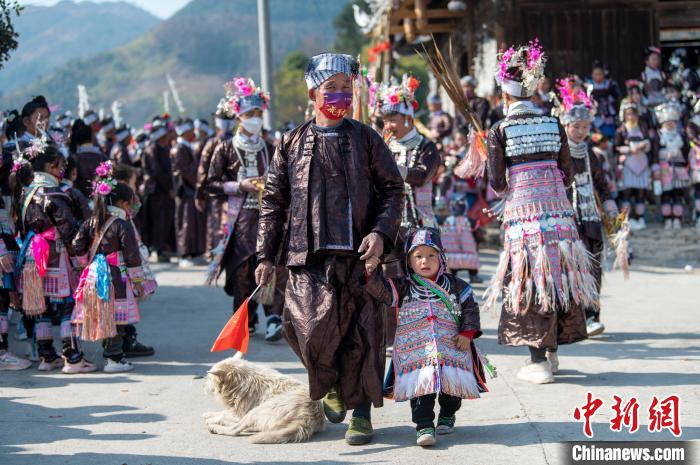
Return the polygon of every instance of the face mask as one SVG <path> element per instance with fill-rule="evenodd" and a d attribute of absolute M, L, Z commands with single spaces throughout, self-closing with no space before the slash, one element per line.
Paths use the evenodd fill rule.
<path fill-rule="evenodd" d="M 261 117 L 251 117 L 241 121 L 241 126 L 248 132 L 254 135 L 258 135 L 262 129 L 263 121 Z"/>
<path fill-rule="evenodd" d="M 139 202 L 135 202 L 128 208 L 128 212 L 130 217 L 133 218 L 136 216 L 141 208 L 142 204 Z"/>
<path fill-rule="evenodd" d="M 323 115 L 332 120 L 341 120 L 348 112 L 348 110 L 352 103 L 352 93 L 340 92 L 328 93 L 324 94 L 324 103 L 319 109 Z"/>

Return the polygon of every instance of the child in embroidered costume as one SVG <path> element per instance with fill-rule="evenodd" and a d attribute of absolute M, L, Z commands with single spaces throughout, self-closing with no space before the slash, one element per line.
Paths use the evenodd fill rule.
<path fill-rule="evenodd" d="M 17 370 L 28 369 L 31 365 L 31 361 L 17 356 L 9 351 L 9 324 L 8 311 L 11 306 L 11 295 L 16 294 L 15 279 L 15 273 L 16 259 L 19 248 L 15 238 L 15 225 L 12 217 L 13 203 L 9 183 L 10 172 L 13 167 L 12 152 L 3 148 L 2 159 L 0 166 L 0 188 L 3 194 L 0 198 L 0 323 L 0 371 L 7 370 Z"/>
<path fill-rule="evenodd" d="M 21 208 L 18 221 L 22 245 L 18 255 L 19 287 L 22 294 L 22 307 L 25 314 L 36 319 L 35 330 L 38 351 L 41 361 L 38 370 L 47 371 L 62 367 L 65 374 L 85 373 L 95 371 L 96 366 L 84 358 L 70 320 L 73 309 L 71 278 L 72 272 L 70 257 L 75 255 L 71 242 L 79 226 L 71 211 L 71 199 L 59 188 L 59 179 L 63 176 L 65 160 L 55 147 L 42 138 L 34 140 L 30 146 L 20 154 L 16 162 L 15 185 L 24 186 L 20 199 Z M 53 346 L 52 317 L 55 312 L 60 312 L 63 359 L 59 358 Z"/>
<path fill-rule="evenodd" d="M 154 272 L 151 270 L 149 262 L 149 253 L 148 249 L 142 240 L 140 232 L 135 222 L 142 205 L 138 196 L 134 194 L 134 198 L 127 211 L 129 221 L 133 228 L 139 247 L 139 251 L 141 255 L 144 276 L 144 280 L 142 284 L 143 292 L 138 298 L 139 301 L 147 300 L 150 296 L 154 294 L 158 286 Z M 150 356 L 155 355 L 155 349 L 151 346 L 145 345 L 137 339 L 137 334 L 136 325 L 128 324 L 123 328 L 125 329 L 123 350 L 127 358 Z M 115 180 L 126 184 L 131 188 L 134 193 L 138 192 L 138 173 L 137 169 L 129 165 L 123 164 L 117 164 L 113 169 L 113 175 Z"/>
<path fill-rule="evenodd" d="M 620 173 L 619 187 L 621 203 L 621 208 L 630 208 L 630 225 L 633 230 L 641 230 L 646 228 L 645 213 L 647 192 L 651 187 L 651 162 L 653 155 L 653 145 L 654 139 L 651 130 L 640 121 L 640 106 L 628 99 L 623 99 L 620 109 L 622 124 L 618 127 L 614 141 L 614 146 L 617 157 L 618 172 Z"/>
<path fill-rule="evenodd" d="M 436 396 L 440 405 L 440 412 L 437 423 L 437 434 L 448 434 L 454 431 L 455 415 L 461 405 L 461 399 L 476 399 L 486 390 L 483 371 L 472 339 L 481 336 L 479 310 L 470 285 L 445 270 L 447 265 L 438 230 L 431 228 L 421 228 L 409 235 L 407 242 L 406 277 L 385 279 L 374 273 L 380 260 L 371 257 L 365 264 L 368 276 L 367 291 L 377 301 L 396 309 L 397 328 L 392 359 L 393 367 L 396 374 L 393 395 L 396 401 L 410 400 L 413 420 L 416 425 L 418 446 L 429 446 L 435 443 L 434 407 Z"/>
<path fill-rule="evenodd" d="M 690 146 L 684 132 L 679 132 L 678 127 L 681 117 L 679 106 L 674 101 L 658 105 L 655 109 L 656 118 L 659 125 L 658 134 L 657 156 L 652 169 L 655 181 L 660 181 L 662 190 L 661 201 L 661 213 L 664 219 L 664 229 L 681 229 L 684 210 L 685 191 L 691 183 L 688 167 Z"/>
<path fill-rule="evenodd" d="M 103 356 L 107 359 L 104 371 L 112 373 L 133 370 L 133 365 L 124 357 L 123 344 L 125 325 L 139 322 L 139 312 L 136 297 L 143 294 L 143 273 L 142 260 L 133 226 L 128 218 L 127 211 L 133 201 L 134 193 L 126 184 L 116 182 L 113 178 L 111 162 L 104 162 L 97 167 L 93 191 L 94 212 L 92 217 L 81 226 L 73 242 L 73 247 L 78 255 L 87 255 L 88 265 L 83 272 L 75 294 L 76 306 L 73 316 L 73 322 L 80 325 L 82 338 L 86 340 L 103 340 Z"/>

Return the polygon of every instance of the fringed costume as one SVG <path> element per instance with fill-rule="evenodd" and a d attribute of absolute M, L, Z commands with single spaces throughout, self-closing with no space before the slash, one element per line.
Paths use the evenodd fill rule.
<path fill-rule="evenodd" d="M 142 259 L 134 229 L 124 210 L 116 207 L 108 206 L 109 217 L 101 231 L 95 231 L 95 218 L 83 223 L 73 242 L 76 253 L 87 256 L 87 265 L 80 278 L 80 282 L 75 293 L 76 305 L 72 321 L 80 327 L 80 334 L 83 339 L 93 341 L 102 340 L 105 348 L 104 357 L 117 361 L 123 359 L 123 347 L 124 326 L 138 322 L 140 318 L 137 300 L 138 293 L 134 285 L 144 283 Z"/>
<path fill-rule="evenodd" d="M 442 250 L 438 232 L 434 229 L 418 229 L 408 238 L 407 259 L 411 252 L 422 245 L 432 247 L 440 254 L 440 270 L 434 281 L 416 274 L 407 267 L 407 277 L 386 279 L 375 273 L 367 282 L 367 290 L 373 298 L 389 307 L 393 317 L 398 321 L 392 361 L 394 373 L 393 398 L 397 401 L 411 400 L 414 421 L 418 430 L 433 426 L 435 396 L 439 397 L 442 415 L 452 418 L 461 404 L 461 399 L 474 399 L 480 397 L 480 393 L 486 391 L 483 367 L 473 340 L 468 351 L 458 349 L 453 339 L 458 333 L 472 339 L 481 336 L 479 310 L 470 285 L 453 275 L 446 273 L 445 255 Z"/>
<path fill-rule="evenodd" d="M 70 258 L 75 255 L 71 243 L 78 229 L 78 224 L 72 213 L 70 197 L 62 191 L 56 178 L 47 173 L 35 172 L 32 184 L 25 188 L 22 196 L 19 222 L 22 240 L 22 245 L 18 256 L 19 290 L 22 295 L 22 308 L 26 315 L 37 318 L 35 329 L 39 355 L 46 362 L 51 362 L 58 357 L 53 346 L 51 315 L 58 310 L 61 314 L 61 336 L 63 343 L 63 354 L 70 363 L 77 363 L 83 357 L 77 346 L 70 321 L 70 316 L 73 310 L 72 287 L 74 280 Z"/>
<path fill-rule="evenodd" d="M 496 192 L 503 193 L 504 203 L 503 219 L 504 245 L 496 272 L 485 295 L 487 308 L 493 306 L 501 294 L 503 302 L 498 331 L 499 344 L 526 345 L 535 349 L 555 349 L 557 345 L 576 342 L 587 337 L 584 308 L 596 305 L 598 298 L 590 255 L 578 234 L 573 208 L 567 197 L 566 188 L 573 180 L 567 137 L 557 118 L 541 115 L 530 101 L 519 100 L 510 104 L 505 118 L 491 128 L 488 138 L 488 163 L 490 184 Z M 536 41 L 515 51 L 512 47 L 503 56 L 498 77 L 505 93 L 520 98 L 530 96 L 535 92 L 537 82 L 543 74 L 544 56 Z"/>

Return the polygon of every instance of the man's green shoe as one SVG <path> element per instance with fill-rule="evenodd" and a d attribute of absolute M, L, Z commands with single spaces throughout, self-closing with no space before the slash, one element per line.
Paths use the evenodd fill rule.
<path fill-rule="evenodd" d="M 325 416 L 332 423 L 340 423 L 345 419 L 347 411 L 338 387 L 333 387 L 322 400 Z"/>
<path fill-rule="evenodd" d="M 362 417 L 352 417 L 345 435 L 346 442 L 350 445 L 362 445 L 370 443 L 373 437 L 373 428 L 370 420 Z"/>

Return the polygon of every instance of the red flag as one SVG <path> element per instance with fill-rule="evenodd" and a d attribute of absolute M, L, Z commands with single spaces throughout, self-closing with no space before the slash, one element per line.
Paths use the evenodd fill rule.
<path fill-rule="evenodd" d="M 249 340 L 248 315 L 248 305 L 252 296 L 245 300 L 226 324 L 215 341 L 210 352 L 220 351 L 228 349 L 234 349 L 243 353 L 247 352 Z"/>

